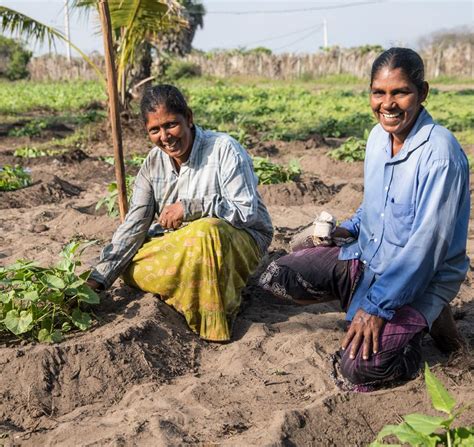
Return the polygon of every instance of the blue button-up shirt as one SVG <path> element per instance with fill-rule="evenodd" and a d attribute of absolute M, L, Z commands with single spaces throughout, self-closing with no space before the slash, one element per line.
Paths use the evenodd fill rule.
<path fill-rule="evenodd" d="M 466 249 L 470 206 L 469 183 L 469 171 L 467 158 L 454 136 L 446 129 L 436 124 L 426 110 L 422 109 L 418 118 L 399 153 L 392 157 L 392 145 L 390 135 L 379 125 L 375 126 L 368 138 L 364 168 L 365 185 L 363 203 L 352 218 L 341 224 L 357 237 L 357 241 L 343 247 L 340 253 L 340 259 L 359 259 L 364 265 L 364 271 L 353 296 L 346 318 L 350 321 L 359 307 L 371 314 L 390 320 L 397 309 L 408 303 L 423 314 L 429 326 L 437 317 L 445 304 L 454 298 L 467 272 L 469 265 Z"/>

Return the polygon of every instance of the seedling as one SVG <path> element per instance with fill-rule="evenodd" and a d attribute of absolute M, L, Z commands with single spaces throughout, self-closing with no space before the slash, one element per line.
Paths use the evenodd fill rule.
<path fill-rule="evenodd" d="M 254 170 L 258 178 L 259 184 L 275 184 L 288 182 L 297 180 L 301 174 L 301 169 L 298 160 L 291 160 L 287 168 L 276 163 L 270 162 L 268 158 L 257 157 L 253 157 Z"/>
<path fill-rule="evenodd" d="M 4 165 L 3 168 L 0 168 L 0 191 L 11 191 L 19 189 L 30 185 L 31 181 L 30 170 L 17 166 Z"/>
<path fill-rule="evenodd" d="M 92 323 L 91 315 L 80 307 L 85 303 L 92 305 L 98 304 L 100 300 L 99 296 L 86 284 L 90 271 L 77 275 L 76 269 L 82 263 L 75 258 L 76 254 L 80 255 L 85 248 L 96 241 L 92 241 L 85 244 L 78 242 L 70 242 L 61 253 L 62 260 L 54 267 L 40 267 L 33 261 L 20 260 L 13 264 L 6 267 L 0 268 L 0 332 L 9 332 L 21 338 L 34 338 L 41 342 L 58 342 L 62 340 L 65 333 L 70 331 L 74 326 L 83 331 L 89 329 Z"/>
<path fill-rule="evenodd" d="M 456 402 L 438 379 L 431 373 L 427 364 L 425 364 L 425 381 L 428 393 L 431 399 L 432 405 L 435 410 L 445 413 L 445 416 L 433 416 L 415 413 L 407 415 L 403 417 L 404 422 L 398 425 L 388 425 L 383 428 L 378 435 L 375 441 L 371 443 L 369 447 L 379 447 L 387 445 L 400 445 L 384 443 L 383 438 L 390 436 L 396 436 L 401 443 L 413 446 L 431 447 L 442 446 L 452 447 L 457 446 L 474 446 L 474 427 L 468 427 L 452 428 L 453 423 L 465 411 L 471 407 L 473 403 L 467 405 L 456 410 Z"/>
<path fill-rule="evenodd" d="M 97 210 L 104 206 L 105 206 L 107 210 L 107 214 L 111 217 L 117 217 L 119 213 L 117 201 L 118 199 L 118 190 L 116 182 L 112 182 L 107 186 L 108 194 L 97 202 L 95 210 Z M 127 196 L 129 200 L 131 195 L 134 180 L 136 176 L 126 175 L 126 182 Z"/>

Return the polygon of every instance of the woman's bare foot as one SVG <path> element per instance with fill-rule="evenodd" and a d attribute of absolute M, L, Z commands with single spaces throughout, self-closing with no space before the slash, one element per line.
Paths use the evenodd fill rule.
<path fill-rule="evenodd" d="M 453 315 L 450 305 L 446 305 L 445 307 L 433 324 L 431 329 L 430 334 L 438 348 L 445 353 L 450 353 L 467 349 L 466 342 L 458 330 Z"/>

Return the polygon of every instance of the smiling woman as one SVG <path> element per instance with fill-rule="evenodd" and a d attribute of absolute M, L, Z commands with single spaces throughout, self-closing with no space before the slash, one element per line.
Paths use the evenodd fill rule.
<path fill-rule="evenodd" d="M 159 85 L 145 91 L 141 104 L 141 111 L 150 140 L 156 145 L 149 153 L 136 178 L 129 212 L 124 222 L 116 231 L 110 244 L 105 247 L 89 282 L 93 288 L 108 288 L 121 273 L 127 283 L 144 291 L 156 294 L 183 315 L 191 329 L 205 339 L 213 341 L 227 341 L 231 338 L 232 326 L 240 305 L 240 291 L 270 244 L 273 230 L 269 215 L 256 189 L 257 183 L 250 157 L 240 144 L 228 135 L 204 130 L 194 124 L 192 113 L 180 91 L 172 85 Z M 151 228 L 156 214 L 159 222 Z"/>
<path fill-rule="evenodd" d="M 379 124 L 372 129 L 367 142 L 364 172 L 364 200 L 353 217 L 334 230 L 333 240 L 352 237 L 353 241 L 341 246 L 320 246 L 299 250 L 272 263 L 261 277 L 260 284 L 275 294 L 300 301 L 322 301 L 328 292 L 338 298 L 350 324 L 346 335 L 341 343 L 340 363 L 342 375 L 360 390 L 367 390 L 369 385 L 410 379 L 418 373 L 421 356 L 421 341 L 424 331 L 429 331 L 440 348 L 447 351 L 463 349 L 464 343 L 454 323 L 449 303 L 456 295 L 469 267 L 466 250 L 469 215 L 469 173 L 467 158 L 455 137 L 446 129 L 434 122 L 422 104 L 428 93 L 428 85 L 424 78 L 423 62 L 417 53 L 407 48 L 390 48 L 377 58 L 372 66 L 370 101 L 372 109 Z"/>

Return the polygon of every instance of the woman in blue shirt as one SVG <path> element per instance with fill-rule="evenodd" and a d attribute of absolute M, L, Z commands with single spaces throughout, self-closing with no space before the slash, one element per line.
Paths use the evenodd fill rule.
<path fill-rule="evenodd" d="M 324 300 L 324 291 L 338 297 L 350 323 L 348 331 L 342 342 L 341 372 L 353 384 L 379 383 L 397 379 L 409 379 L 418 373 L 421 356 L 421 337 L 428 328 L 440 346 L 446 350 L 460 348 L 462 344 L 448 304 L 456 295 L 469 267 L 466 249 L 470 205 L 468 160 L 455 137 L 446 129 L 435 123 L 422 104 L 428 95 L 429 85 L 424 79 L 423 61 L 415 51 L 404 48 L 391 48 L 380 55 L 371 66 L 370 105 L 378 122 L 368 138 L 364 168 L 365 185 L 363 203 L 353 217 L 334 230 L 333 237 L 354 237 L 354 241 L 340 247 L 316 247 L 299 250 L 272 263 L 261 277 L 260 285 L 278 295 L 312 302 Z"/>

